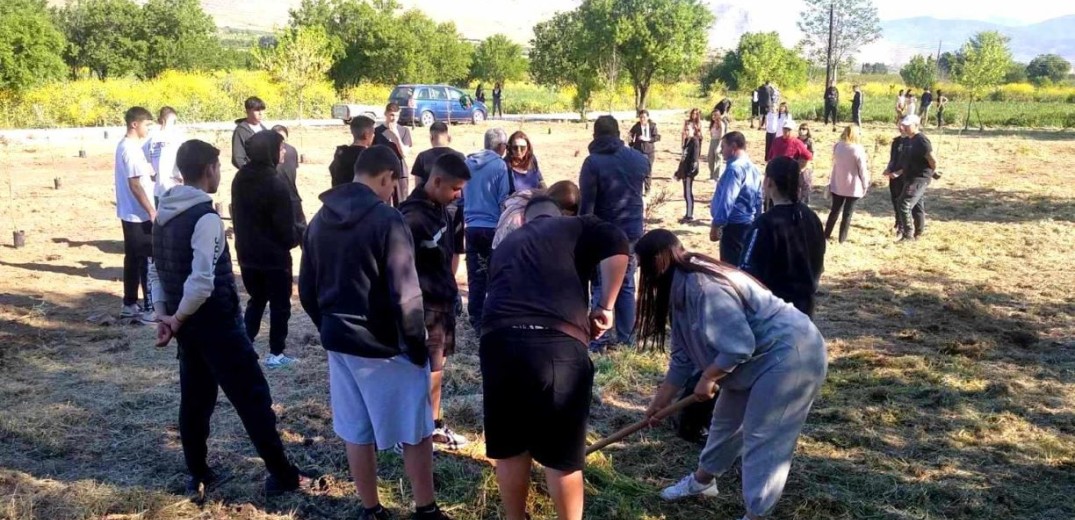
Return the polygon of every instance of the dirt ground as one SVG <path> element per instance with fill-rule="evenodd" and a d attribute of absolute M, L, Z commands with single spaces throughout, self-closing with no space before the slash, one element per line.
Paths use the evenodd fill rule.
<path fill-rule="evenodd" d="M 895 245 L 888 192 L 881 176 L 894 128 L 866 128 L 874 186 L 856 212 L 848 243 L 829 244 L 816 321 L 828 341 L 831 373 L 801 438 L 787 490 L 773 518 L 970 519 L 999 518 L 1075 519 L 1075 278 L 1075 184 L 1067 167 L 1075 153 L 1075 134 L 1015 130 L 931 135 L 944 177 L 927 191 L 930 230 L 917 244 Z M 222 397 L 212 426 L 211 463 L 229 468 L 235 476 L 200 507 L 183 498 L 184 467 L 177 437 L 178 379 L 174 347 L 154 349 L 151 328 L 113 323 L 121 305 L 122 237 L 114 206 L 113 139 L 86 142 L 88 158 L 78 158 L 79 144 L 0 145 L 0 180 L 11 183 L 11 197 L 3 203 L 0 261 L 0 519 L 356 518 L 360 507 L 348 476 L 342 443 L 332 434 L 325 355 L 295 298 L 287 351 L 300 360 L 298 366 L 267 372 L 287 449 L 299 466 L 326 475 L 328 494 L 267 499 L 260 490 L 264 471 L 229 404 Z M 666 505 L 655 494 L 693 468 L 699 448 L 676 439 L 666 428 L 647 431 L 592 457 L 587 472 L 587 517 L 605 519 L 740 518 L 742 510 L 737 471 L 719 478 L 720 498 Z M 498 518 L 498 499 L 491 467 L 483 456 L 477 348 L 473 332 L 465 330 L 446 379 L 446 416 L 453 426 L 477 442 L 463 452 L 436 455 L 436 477 L 440 504 L 457 519 Z M 663 354 L 620 353 L 595 359 L 598 370 L 592 429 L 593 439 L 639 418 L 664 370 Z M 678 158 L 678 123 L 664 121 L 647 226 L 671 228 L 689 247 L 716 254 L 708 238 L 708 205 L 713 187 L 703 172 L 695 184 L 698 223 L 677 225 L 684 204 L 680 184 L 671 178 Z M 590 138 L 583 124 L 525 124 L 548 181 L 576 178 Z M 319 209 L 318 194 L 329 186 L 327 166 L 335 146 L 350 140 L 344 127 L 293 131 L 291 141 L 305 156 L 298 179 L 308 217 Z M 381 458 L 381 498 L 403 518 L 412 507 L 400 459 L 390 453 Z M 833 132 L 816 129 L 813 207 L 825 219 Z M 225 175 L 217 201 L 230 198 L 229 133 L 198 135 L 223 149 Z M 454 146 L 468 153 L 479 149 L 483 128 L 453 127 Z M 534 483 L 533 518 L 553 517 L 543 484 Z M 751 156 L 760 158 L 764 134 L 738 126 L 750 140 Z M 10 229 L 25 230 L 26 248 L 12 249 Z M 255 348 L 267 355 L 267 321 Z M 427 147 L 424 130 L 416 129 L 417 150 Z"/>

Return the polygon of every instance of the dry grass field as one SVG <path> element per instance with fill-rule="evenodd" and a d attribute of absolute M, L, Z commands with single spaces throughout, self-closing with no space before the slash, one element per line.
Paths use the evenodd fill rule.
<path fill-rule="evenodd" d="M 856 214 L 849 243 L 829 245 L 816 322 L 829 342 L 830 374 L 801 439 L 786 492 L 773 517 L 785 519 L 1075 519 L 1075 187 L 1070 168 L 1075 142 L 1072 133 L 1005 130 L 931 136 L 945 177 L 928 190 L 929 232 L 909 246 L 893 244 L 891 206 L 880 176 L 893 128 L 876 126 L 865 129 L 876 183 Z M 267 372 L 285 442 L 296 464 L 327 476 L 328 493 L 266 498 L 261 490 L 264 471 L 229 404 L 222 398 L 213 422 L 210 462 L 229 468 L 235 476 L 199 507 L 181 494 L 185 474 L 177 435 L 178 377 L 174 348 L 154 349 L 151 328 L 110 322 L 120 309 L 122 240 L 114 209 L 112 159 L 115 141 L 93 140 L 87 160 L 78 158 L 79 144 L 0 145 L 0 179 L 13 181 L 13 198 L 3 204 L 0 256 L 0 519 L 338 519 L 358 517 L 359 505 L 347 472 L 342 443 L 332 434 L 325 357 L 311 323 L 295 301 L 288 352 L 301 360 L 296 367 Z M 664 505 L 656 493 L 693 467 L 699 450 L 661 427 L 643 433 L 590 458 L 587 470 L 587 517 L 603 519 L 733 519 L 742 514 L 738 474 L 720 476 L 720 498 Z M 498 518 L 498 498 L 491 466 L 483 456 L 477 344 L 468 329 L 446 375 L 448 421 L 477 442 L 464 452 L 436 454 L 436 479 L 440 503 L 457 519 Z M 619 352 L 599 359 L 591 436 L 595 439 L 639 418 L 664 370 L 664 355 Z M 660 150 L 647 226 L 671 228 L 692 248 L 716 253 L 706 234 L 711 182 L 696 182 L 698 224 L 676 225 L 683 210 L 682 192 L 671 176 L 676 164 L 675 138 L 666 138 Z M 550 181 L 577 177 L 590 135 L 581 124 L 524 124 Z M 343 129 L 293 131 L 292 143 L 307 156 L 298 180 L 308 216 L 317 211 L 333 147 L 348 140 Z M 380 486 L 388 506 L 404 518 L 412 508 L 400 457 L 382 455 Z M 837 134 L 815 130 L 817 161 L 812 205 L 824 219 L 831 146 Z M 455 146 L 468 152 L 478 149 L 481 128 L 455 127 Z M 534 518 L 551 518 L 551 508 L 541 485 L 535 483 Z M 26 248 L 10 248 L 10 226 L 27 231 Z M 746 129 L 753 157 L 761 157 L 762 133 Z M 232 172 L 228 166 L 217 200 L 227 203 Z M 200 136 L 226 148 L 229 134 Z M 664 121 L 666 136 L 678 135 L 678 122 Z M 264 328 L 256 349 L 267 354 Z"/>

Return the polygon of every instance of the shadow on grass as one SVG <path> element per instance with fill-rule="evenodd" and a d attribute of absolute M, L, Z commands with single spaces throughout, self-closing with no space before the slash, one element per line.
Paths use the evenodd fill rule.
<path fill-rule="evenodd" d="M 122 255 L 124 251 L 124 246 L 122 240 L 104 240 L 76 241 L 60 237 L 62 238 L 52 238 L 52 242 L 58 244 L 64 244 L 71 248 L 88 247 L 92 247 L 97 248 L 101 253 Z"/>
<path fill-rule="evenodd" d="M 45 272 L 70 276 L 81 277 L 89 277 L 96 280 L 107 281 L 113 281 L 122 279 L 122 267 L 104 267 L 101 262 L 91 261 L 78 261 L 83 267 L 63 266 L 41 263 L 12 263 L 0 261 L 0 266 L 23 269 L 38 272 Z"/>

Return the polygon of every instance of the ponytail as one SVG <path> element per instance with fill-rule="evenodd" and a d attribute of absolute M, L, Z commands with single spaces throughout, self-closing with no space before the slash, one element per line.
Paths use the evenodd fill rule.
<path fill-rule="evenodd" d="M 799 188 L 801 173 L 799 162 L 789 157 L 777 157 L 768 163 L 765 172 L 765 177 L 772 180 L 778 192 L 784 197 L 788 199 L 794 204 L 798 205 L 799 201 Z M 799 211 L 793 212 L 793 221 L 798 221 L 800 217 Z"/>

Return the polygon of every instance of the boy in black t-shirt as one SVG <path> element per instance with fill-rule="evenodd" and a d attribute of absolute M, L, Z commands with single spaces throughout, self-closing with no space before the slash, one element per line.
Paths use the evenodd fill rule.
<path fill-rule="evenodd" d="M 459 262 L 464 231 L 461 212 L 449 212 L 449 206 L 461 196 L 463 186 L 472 177 L 463 157 L 445 153 L 432 164 L 428 179 L 417 187 L 399 209 L 411 232 L 415 246 L 415 264 L 422 293 L 431 371 L 431 387 L 430 396 L 435 426 L 431 437 L 434 443 L 453 450 L 466 446 L 470 442 L 463 436 L 455 433 L 445 425 L 441 415 L 441 391 L 446 358 L 455 352 L 455 308 L 458 291 L 455 276 Z"/>
<path fill-rule="evenodd" d="M 352 145 L 342 145 L 336 148 L 333 160 L 329 167 L 332 188 L 342 184 L 353 182 L 355 173 L 354 168 L 359 156 L 365 150 L 373 144 L 375 121 L 367 116 L 359 116 L 348 121 L 353 140 Z"/>
<path fill-rule="evenodd" d="M 422 188 L 422 186 L 429 177 L 435 162 L 444 154 L 453 154 L 465 160 L 464 155 L 450 147 L 451 141 L 448 125 L 443 122 L 435 122 L 430 127 L 430 140 L 433 147 L 418 154 L 415 159 L 410 174 L 416 178 L 416 191 Z"/>

